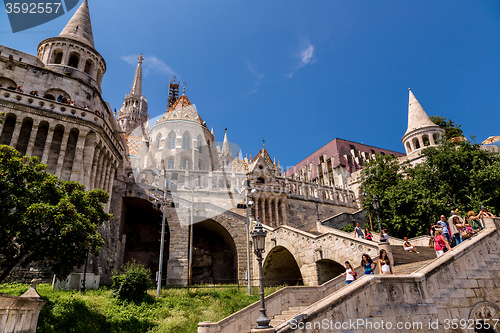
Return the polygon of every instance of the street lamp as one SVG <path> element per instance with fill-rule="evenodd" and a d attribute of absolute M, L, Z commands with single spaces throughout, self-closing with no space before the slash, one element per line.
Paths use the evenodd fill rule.
<path fill-rule="evenodd" d="M 254 248 L 254 253 L 256 254 L 259 265 L 260 292 L 260 301 L 261 305 L 259 318 L 256 321 L 258 325 L 256 328 L 259 329 L 271 328 L 270 324 L 269 326 L 270 320 L 266 315 L 265 311 L 266 313 L 264 298 L 263 274 L 262 263 L 263 259 L 262 254 L 265 250 L 265 240 L 267 231 L 263 230 L 262 224 L 258 218 L 253 231 L 252 230 L 251 235 L 253 240 Z"/>
<path fill-rule="evenodd" d="M 379 208 L 380 210 L 380 204 L 378 199 L 375 194 L 374 196 L 373 194 L 373 202 L 372 200 L 373 208 L 375 209 L 377 216 L 379 228 L 379 232 L 382 233 L 382 229 L 380 219 Z"/>

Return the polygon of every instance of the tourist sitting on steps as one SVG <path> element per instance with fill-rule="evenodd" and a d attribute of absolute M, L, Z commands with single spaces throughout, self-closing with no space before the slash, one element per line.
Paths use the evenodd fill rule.
<path fill-rule="evenodd" d="M 350 284 L 351 283 L 356 279 L 355 274 L 356 276 L 356 273 L 349 262 L 350 261 L 346 261 L 345 264 L 346 268 L 346 272 L 345 273 L 341 273 L 342 276 L 346 276 L 346 285 Z"/>
<path fill-rule="evenodd" d="M 404 237 L 404 241 L 403 246 L 405 251 L 413 252 L 416 253 L 420 253 L 416 250 L 415 246 L 411 245 L 409 241 L 408 242 L 408 237 Z"/>
<path fill-rule="evenodd" d="M 373 238 L 372 234 L 368 228 L 365 228 L 365 239 L 368 240 L 372 241 L 373 239 Z"/>

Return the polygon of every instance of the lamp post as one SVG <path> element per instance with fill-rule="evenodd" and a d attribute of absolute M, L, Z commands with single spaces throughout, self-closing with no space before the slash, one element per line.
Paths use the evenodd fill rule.
<path fill-rule="evenodd" d="M 262 224 L 258 218 L 253 231 L 252 230 L 251 235 L 253 240 L 254 248 L 254 253 L 256 254 L 259 265 L 260 292 L 260 301 L 261 305 L 259 318 L 256 321 L 258 325 L 256 328 L 261 329 L 271 328 L 270 324 L 270 319 L 266 315 L 265 303 L 264 298 L 263 274 L 262 263 L 263 259 L 262 254 L 265 250 L 265 240 L 267 231 L 263 230 Z"/>
<path fill-rule="evenodd" d="M 372 200 L 373 208 L 375 209 L 377 216 L 379 228 L 379 232 L 382 233 L 382 230 L 379 213 L 380 205 L 378 198 L 377 199 L 376 195 L 373 195 L 373 202 Z"/>

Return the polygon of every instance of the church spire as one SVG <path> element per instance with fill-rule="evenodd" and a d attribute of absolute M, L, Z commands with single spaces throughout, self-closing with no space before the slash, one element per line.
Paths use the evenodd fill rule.
<path fill-rule="evenodd" d="M 432 121 L 426 113 L 412 92 L 409 87 L 409 94 L 408 117 L 408 127 L 406 133 L 409 133 L 417 129 L 427 127 L 434 127 L 438 126 L 434 123 Z"/>
<path fill-rule="evenodd" d="M 232 157 L 232 153 L 229 144 L 227 134 L 227 127 L 225 130 L 225 134 L 221 153 L 222 151 L 223 156 L 228 156 Z"/>
<path fill-rule="evenodd" d="M 59 37 L 64 37 L 76 40 L 92 47 L 95 48 L 88 4 L 88 0 L 84 0 L 82 4 L 78 9 L 65 27 L 60 34 Z"/>
<path fill-rule="evenodd" d="M 131 95 L 139 97 L 142 96 L 142 62 L 144 59 L 141 52 L 138 58 L 138 63 L 134 77 L 134 79 L 131 91 Z"/>

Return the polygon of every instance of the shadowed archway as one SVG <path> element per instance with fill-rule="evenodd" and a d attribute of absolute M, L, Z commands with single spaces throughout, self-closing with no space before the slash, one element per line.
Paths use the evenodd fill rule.
<path fill-rule="evenodd" d="M 195 224 L 193 230 L 193 250 L 192 273 L 192 284 L 231 284 L 236 283 L 237 273 L 237 253 L 235 243 L 228 231 L 220 224 L 213 220 L 209 219 Z"/>
<path fill-rule="evenodd" d="M 332 260 L 328 259 L 321 259 L 316 262 L 317 271 L 318 277 L 318 286 L 338 276 L 345 271 L 345 267 L 338 263 Z"/>
<path fill-rule="evenodd" d="M 124 254 L 124 263 L 134 260 L 139 262 L 151 270 L 153 281 L 159 268 L 159 261 L 162 215 L 160 211 L 153 208 L 152 203 L 144 199 L 132 197 L 125 197 L 123 200 L 123 221 L 121 233 L 126 235 Z M 165 235 L 165 247 L 163 271 L 165 277 L 169 255 L 168 251 L 169 247 L 169 232 L 167 223 Z"/>
<path fill-rule="evenodd" d="M 264 286 L 289 285 L 303 285 L 303 279 L 298 265 L 295 259 L 287 248 L 280 246 L 276 246 L 268 254 L 263 265 Z"/>

